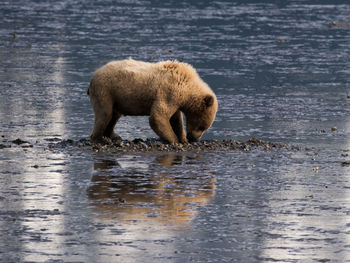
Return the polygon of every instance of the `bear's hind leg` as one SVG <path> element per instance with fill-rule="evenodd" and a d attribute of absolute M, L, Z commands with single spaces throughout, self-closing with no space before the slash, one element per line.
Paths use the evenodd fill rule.
<path fill-rule="evenodd" d="M 108 124 L 103 136 L 113 139 L 114 139 L 118 140 L 122 138 L 114 132 L 114 128 L 117 122 L 120 118 L 123 115 L 114 109 L 112 116 L 112 117 Z"/>
<path fill-rule="evenodd" d="M 100 105 L 96 103 L 93 103 L 95 116 L 94 117 L 94 126 L 93 131 L 91 135 L 91 140 L 94 142 L 98 142 L 103 141 L 103 136 L 105 136 L 107 128 L 111 121 L 113 116 L 113 109 L 112 105 L 108 106 L 107 107 L 108 103 L 105 103 L 104 107 L 97 107 Z"/>

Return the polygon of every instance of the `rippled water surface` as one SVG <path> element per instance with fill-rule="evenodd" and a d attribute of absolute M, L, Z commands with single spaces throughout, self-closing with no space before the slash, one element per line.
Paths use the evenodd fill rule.
<path fill-rule="evenodd" d="M 5 1 L 0 4 L 0 262 L 350 262 L 350 30 L 350 4 L 346 1 L 110 1 Z M 203 78 L 218 95 L 219 111 L 213 126 L 205 135 L 206 139 L 233 139 L 246 140 L 251 137 L 300 146 L 301 150 L 286 149 L 267 151 L 263 149 L 180 153 L 109 153 L 83 149 L 76 146 L 52 147 L 57 141 L 87 139 L 92 130 L 93 114 L 86 92 L 91 76 L 96 69 L 108 61 L 129 57 L 150 61 L 176 59 L 193 64 Z M 118 123 L 116 130 L 125 139 L 155 137 L 145 117 L 124 117 Z"/>

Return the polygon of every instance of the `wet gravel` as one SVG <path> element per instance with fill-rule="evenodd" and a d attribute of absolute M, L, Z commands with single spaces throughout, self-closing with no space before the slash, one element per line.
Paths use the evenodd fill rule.
<path fill-rule="evenodd" d="M 199 142 L 187 143 L 174 143 L 170 144 L 164 143 L 160 140 L 155 138 L 148 138 L 145 140 L 139 138 L 132 140 L 118 140 L 114 141 L 110 139 L 105 139 L 103 143 L 91 143 L 89 139 L 83 138 L 78 140 L 54 138 L 46 138 L 45 140 L 49 149 L 60 149 L 70 147 L 75 147 L 82 148 L 98 152 L 108 152 L 112 153 L 123 152 L 197 152 L 230 151 L 234 151 L 238 150 L 245 151 L 249 151 L 253 149 L 258 149 L 268 151 L 280 149 L 301 150 L 301 146 L 292 145 L 276 142 L 270 142 L 255 138 L 251 138 L 246 141 L 241 141 L 233 139 L 228 139 L 218 140 L 214 139 L 210 140 L 204 140 Z M 18 138 L 14 140 L 4 140 L 0 144 L 0 149 L 9 148 L 13 146 L 19 146 L 23 148 L 30 148 L 43 143 L 37 142 L 33 143 Z"/>
<path fill-rule="evenodd" d="M 150 138 L 145 140 L 139 139 L 135 139 L 131 141 L 123 141 L 119 140 L 114 142 L 112 141 L 107 141 L 106 144 L 92 144 L 88 141 L 82 140 L 78 141 L 85 146 L 90 146 L 92 150 L 97 151 L 120 152 L 120 151 L 125 152 L 195 152 L 218 151 L 222 151 L 239 150 L 248 151 L 255 148 L 259 148 L 268 151 L 268 150 L 285 148 L 290 147 L 286 144 L 274 142 L 269 142 L 254 138 L 251 138 L 246 141 L 240 141 L 232 139 L 216 140 L 204 140 L 199 142 L 187 143 L 179 143 L 167 144 L 155 139 Z M 63 146 L 66 142 L 62 141 L 58 144 Z M 69 142 L 73 144 L 77 142 L 71 141 Z M 296 149 L 300 147 L 292 147 Z"/>

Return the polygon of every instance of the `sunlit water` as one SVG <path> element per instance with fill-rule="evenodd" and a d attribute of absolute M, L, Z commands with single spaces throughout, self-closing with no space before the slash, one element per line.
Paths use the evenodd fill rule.
<path fill-rule="evenodd" d="M 342 162 L 350 161 L 350 31 L 350 4 L 346 1 L 301 1 L 275 1 L 198 1 L 194 3 L 179 1 L 60 1 L 53 3 L 42 1 L 1 1 L 0 9 L 0 145 L 12 146 L 0 149 L 0 262 L 343 262 L 350 261 L 350 167 Z M 244 141 L 250 137 L 302 146 L 302 151 L 282 150 L 268 152 L 260 150 L 204 153 L 112 154 L 83 150 L 79 148 L 51 149 L 52 138 L 78 140 L 89 136 L 92 128 L 93 114 L 86 92 L 91 75 L 98 67 L 111 60 L 128 57 L 150 61 L 176 59 L 192 63 L 217 94 L 219 101 L 219 111 L 214 125 L 204 136 L 208 139 L 236 138 Z M 125 139 L 156 137 L 144 117 L 124 118 L 118 123 L 117 132 Z M 19 138 L 31 144 L 16 145 L 10 142 Z"/>

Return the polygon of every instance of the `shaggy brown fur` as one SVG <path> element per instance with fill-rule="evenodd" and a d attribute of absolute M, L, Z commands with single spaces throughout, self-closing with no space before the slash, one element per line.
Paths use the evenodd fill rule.
<path fill-rule="evenodd" d="M 96 71 L 91 80 L 88 93 L 95 114 L 94 127 L 91 137 L 91 141 L 100 141 L 104 136 L 111 138 L 119 136 L 114 133 L 115 124 L 122 115 L 149 115 L 149 122 L 151 127 L 160 138 L 170 143 L 178 142 L 199 141 L 202 135 L 212 124 L 215 118 L 218 106 L 216 96 L 210 88 L 199 76 L 191 65 L 174 61 L 167 61 L 151 63 L 129 59 L 128 60 L 114 61 L 107 64 Z M 182 112 L 186 118 L 187 138 L 184 130 Z"/>

